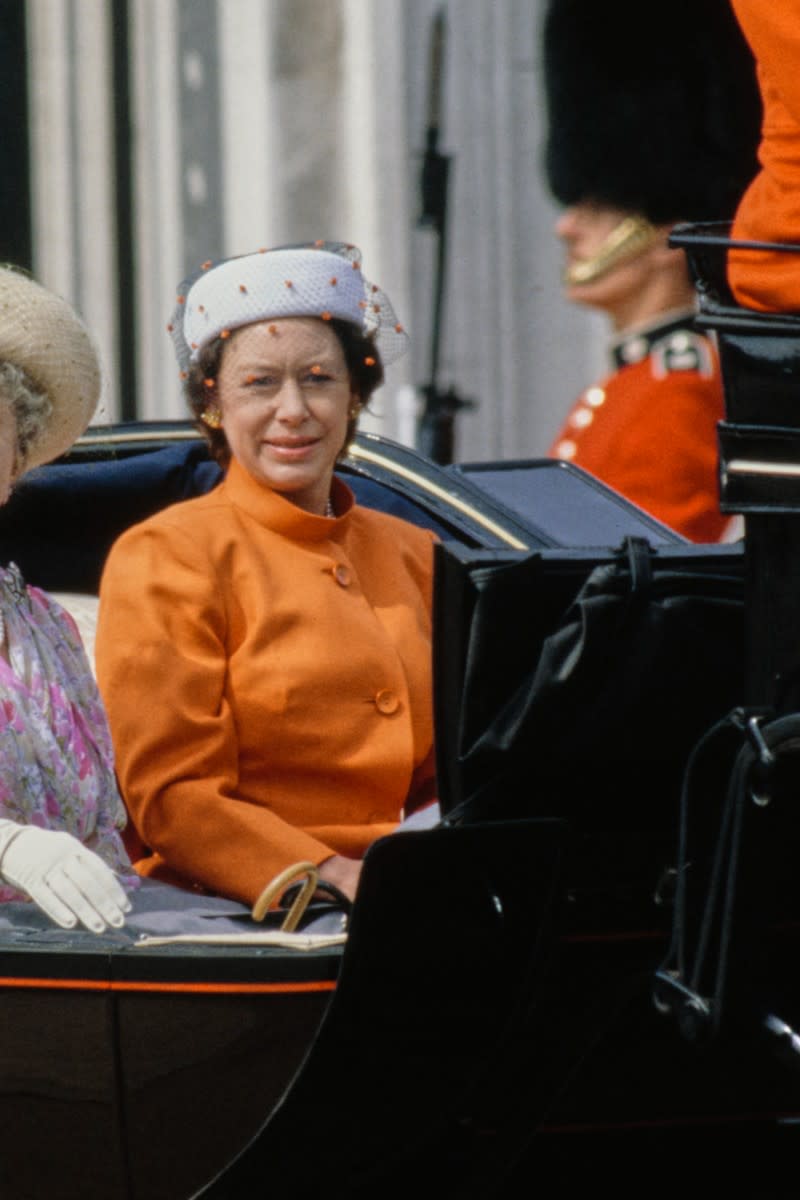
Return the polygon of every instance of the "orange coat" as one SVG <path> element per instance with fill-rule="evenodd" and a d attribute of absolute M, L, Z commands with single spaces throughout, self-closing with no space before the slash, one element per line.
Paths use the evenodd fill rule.
<path fill-rule="evenodd" d="M 717 424 L 724 414 L 723 391 L 716 354 L 710 341 L 692 330 L 690 315 L 631 333 L 615 345 L 614 356 L 617 371 L 579 396 L 548 454 L 575 463 L 684 536 L 699 542 L 718 542 L 729 520 L 719 510 Z"/>
<path fill-rule="evenodd" d="M 734 11 L 755 56 L 764 112 L 759 158 L 762 169 L 750 185 L 740 203 L 731 233 L 735 239 L 800 243 L 800 0 L 731 0 Z M 750 251 L 729 254 L 728 275 L 735 296 L 742 305 L 762 310 L 789 311 L 800 310 L 800 255 Z"/>
<path fill-rule="evenodd" d="M 313 516 L 255 481 L 234 460 L 223 483 L 208 495 L 172 506 L 123 534 L 112 550 L 103 576 L 96 648 L 98 677 L 110 719 L 122 792 L 142 839 L 156 853 L 140 868 L 146 873 L 181 879 L 251 904 L 275 873 L 299 859 L 320 862 L 334 853 L 360 858 L 374 839 L 393 830 L 405 805 L 409 811 L 433 797 L 431 641 L 432 534 L 392 517 L 355 506 L 349 488 L 335 482 L 338 519 Z"/>

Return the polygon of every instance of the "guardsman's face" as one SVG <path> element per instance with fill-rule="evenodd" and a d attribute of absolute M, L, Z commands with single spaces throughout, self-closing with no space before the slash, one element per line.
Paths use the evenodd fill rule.
<path fill-rule="evenodd" d="M 555 225 L 555 232 L 565 246 L 568 267 L 576 263 L 587 262 L 594 258 L 614 231 L 629 214 L 623 210 L 588 201 L 584 201 L 567 208 L 562 212 Z"/>
<path fill-rule="evenodd" d="M 664 259 L 668 226 L 656 227 L 639 214 L 589 201 L 583 201 L 564 210 L 555 225 L 555 231 L 565 247 L 564 294 L 569 301 L 605 311 L 617 329 L 623 329 L 639 316 L 649 316 L 640 312 L 643 298 L 650 294 L 657 276 L 667 265 Z"/>

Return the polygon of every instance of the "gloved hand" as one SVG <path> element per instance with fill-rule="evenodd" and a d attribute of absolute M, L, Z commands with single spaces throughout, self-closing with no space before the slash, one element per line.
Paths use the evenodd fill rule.
<path fill-rule="evenodd" d="M 90 931 L 101 933 L 107 926 L 120 927 L 132 904 L 112 871 L 98 856 L 69 833 L 22 825 L 6 819 L 0 821 L 0 876 L 10 884 L 28 893 L 44 912 L 63 928 L 74 928 L 79 920 Z"/>

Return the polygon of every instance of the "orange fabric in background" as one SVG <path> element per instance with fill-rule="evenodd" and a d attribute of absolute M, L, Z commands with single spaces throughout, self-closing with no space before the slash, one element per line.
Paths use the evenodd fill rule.
<path fill-rule="evenodd" d="M 123 535 L 112 550 L 103 576 L 96 646 L 98 678 L 109 714 L 122 793 L 144 842 L 155 851 L 142 870 L 252 903 L 273 876 L 296 860 L 321 861 L 334 853 L 361 858 L 371 841 L 395 828 L 405 804 L 410 811 L 434 796 L 431 657 L 432 534 L 398 519 L 353 505 L 349 489 L 336 483 L 337 521 L 311 515 L 254 481 L 234 460 L 222 485 L 206 496 L 170 507 Z"/>
<path fill-rule="evenodd" d="M 759 156 L 762 168 L 745 193 L 735 217 L 732 233 L 734 239 L 800 243 L 800 0 L 731 0 L 732 6 L 757 61 L 758 78 L 765 110 Z M 800 311 L 800 254 L 782 255 L 764 251 L 729 251 L 728 279 L 738 303 L 764 311 Z"/>

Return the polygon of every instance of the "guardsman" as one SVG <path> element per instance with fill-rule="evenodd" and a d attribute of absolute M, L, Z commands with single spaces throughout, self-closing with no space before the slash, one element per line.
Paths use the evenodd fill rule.
<path fill-rule="evenodd" d="M 723 391 L 713 342 L 694 329 L 695 295 L 682 251 L 668 247 L 668 233 L 677 222 L 729 219 L 757 166 L 760 102 L 752 57 L 726 0 L 671 0 L 656 33 L 643 27 L 639 0 L 614 0 L 613 5 L 598 5 L 595 0 L 550 0 L 544 26 L 545 78 L 549 123 L 545 165 L 550 189 L 565 208 L 555 228 L 565 247 L 565 294 L 571 301 L 603 311 L 612 323 L 611 371 L 578 398 L 551 447 L 550 454 L 581 466 L 690 539 L 703 542 L 720 540 L 729 521 L 719 511 L 716 423 L 723 417 Z"/>

